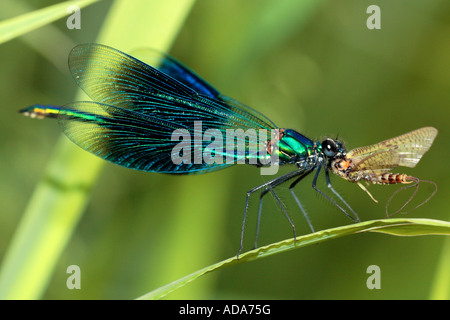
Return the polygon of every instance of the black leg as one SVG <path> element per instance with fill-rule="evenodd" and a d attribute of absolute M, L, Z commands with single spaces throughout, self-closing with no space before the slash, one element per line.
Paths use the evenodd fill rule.
<path fill-rule="evenodd" d="M 269 189 L 265 189 L 261 192 L 260 196 L 258 212 L 257 221 L 256 231 L 255 235 L 254 248 L 255 250 L 258 246 L 258 243 L 257 245 L 259 233 L 260 223 L 262 208 L 263 197 L 267 194 L 268 190 Z"/>
<path fill-rule="evenodd" d="M 270 191 L 273 195 L 282 209 L 284 214 L 291 225 L 294 235 L 294 239 L 296 236 L 295 227 L 287 213 L 286 209 L 279 198 L 272 189 L 279 185 L 304 173 L 304 169 L 300 169 L 288 173 L 263 184 L 248 191 L 246 197 L 245 208 L 241 232 L 240 246 L 239 250 L 237 254 L 238 259 L 243 247 L 243 240 L 245 228 L 245 224 L 247 215 L 249 200 L 250 196 L 257 191 L 263 189 L 261 193 L 260 200 L 258 217 L 257 228 L 257 234 L 259 231 L 259 225 L 262 203 L 262 198 Z M 257 240 L 255 238 L 255 244 L 257 244 Z"/>
<path fill-rule="evenodd" d="M 270 191 L 280 206 L 285 216 L 293 229 L 294 238 L 296 238 L 296 234 L 295 227 L 287 212 L 285 207 L 279 198 L 275 193 L 273 189 L 278 186 L 289 180 L 296 178 L 296 180 L 290 185 L 289 189 L 297 204 L 301 210 L 312 232 L 314 232 L 314 229 L 310 220 L 306 212 L 298 198 L 295 194 L 293 188 L 305 177 L 314 170 L 310 170 L 306 171 L 301 169 L 288 173 L 263 184 L 252 189 L 247 192 L 246 197 L 245 208 L 241 232 L 240 246 L 237 255 L 238 259 L 243 247 L 243 240 L 250 196 L 254 193 L 262 189 L 260 197 L 258 212 L 256 232 L 254 246 L 256 249 L 258 239 L 262 207 L 262 201 L 264 196 Z M 331 183 L 328 170 L 325 171 L 327 186 L 341 201 L 350 211 L 354 215 L 352 216 L 341 206 L 335 201 L 315 186 L 321 169 L 323 165 L 319 165 L 313 179 L 312 186 L 313 188 L 337 207 L 350 219 L 355 222 L 360 222 L 359 217 L 343 198 L 332 186 Z"/>
<path fill-rule="evenodd" d="M 340 200 L 343 204 L 344 203 L 347 208 L 351 211 L 355 218 L 355 221 L 353 218 L 352 220 L 356 222 L 360 222 L 360 220 L 357 214 L 356 213 L 349 205 L 339 193 L 332 187 L 331 182 L 329 175 L 329 171 L 327 170 L 326 169 L 325 174 L 326 178 L 327 186 Z"/>
<path fill-rule="evenodd" d="M 290 186 L 289 189 L 293 197 L 297 203 L 303 214 L 312 232 L 316 232 L 315 231 L 311 222 L 306 212 L 306 211 L 301 204 L 298 198 L 295 194 L 293 189 L 296 185 L 299 182 L 310 173 L 313 171 L 311 170 L 306 172 L 295 180 Z"/>
<path fill-rule="evenodd" d="M 258 247 L 258 242 L 260 222 L 262 210 L 262 204 L 263 198 L 270 190 L 274 196 L 277 200 L 282 208 L 288 220 L 291 224 L 294 230 L 294 238 L 296 238 L 295 229 L 294 225 L 290 219 L 284 207 L 272 189 L 276 186 L 274 186 L 267 188 L 262 191 L 260 197 L 258 212 L 257 223 L 255 237 L 254 245 L 254 249 Z M 314 230 L 309 220 L 305 211 L 296 196 L 291 189 L 296 184 L 302 179 L 309 174 L 312 170 L 304 173 L 299 177 L 296 180 L 290 187 L 290 190 L 293 195 L 295 200 L 296 200 L 298 205 L 302 211 L 310 227 L 314 231 Z M 276 185 L 277 186 L 282 183 L 288 181 L 286 180 Z M 291 177 L 291 179 L 295 177 Z"/>
<path fill-rule="evenodd" d="M 318 192 L 332 203 L 342 211 L 346 216 L 352 220 L 353 221 L 358 223 L 359 219 L 356 215 L 357 219 L 356 221 L 355 218 L 348 214 L 346 210 L 344 209 L 337 203 L 323 192 L 321 190 L 317 188 L 316 184 L 318 176 L 323 165 L 324 164 L 322 164 L 318 166 L 317 171 L 315 175 L 313 180 L 312 187 Z M 331 184 L 329 184 L 329 188 L 333 190 L 334 190 L 331 186 Z M 341 196 L 339 194 L 338 197 L 342 200 L 343 200 Z M 326 182 L 329 183 L 329 177 Z M 334 191 L 335 195 L 336 194 L 338 192 Z M 343 202 L 346 204 L 344 200 Z M 351 211 L 354 213 L 352 209 Z"/>

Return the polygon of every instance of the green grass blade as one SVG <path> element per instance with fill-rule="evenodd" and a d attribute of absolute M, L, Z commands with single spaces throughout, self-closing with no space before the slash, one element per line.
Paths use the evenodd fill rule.
<path fill-rule="evenodd" d="M 446 238 L 442 246 L 440 258 L 437 265 L 437 269 L 434 275 L 434 278 L 430 294 L 430 299 L 435 300 L 450 300 L 450 238 Z"/>
<path fill-rule="evenodd" d="M 99 0 L 83 0 L 81 1 L 66 1 L 38 10 L 25 14 L 0 22 L 0 44 L 3 43 L 53 22 L 67 15 L 67 8 L 72 5 L 75 5 L 81 8 L 85 7 Z"/>
<path fill-rule="evenodd" d="M 450 223 L 445 221 L 435 220 L 430 219 L 405 219 L 405 222 L 400 220 L 404 220 L 399 218 L 400 222 L 389 225 L 384 225 L 379 227 L 375 227 L 368 231 L 390 234 L 398 236 L 408 236 L 431 235 L 449 235 L 450 229 L 449 230 Z M 409 221 L 413 220 L 413 224 Z"/>
<path fill-rule="evenodd" d="M 239 260 L 233 257 L 202 269 L 150 292 L 137 299 L 159 299 L 202 276 L 207 273 L 215 271 L 224 267 L 255 260 L 270 256 L 295 249 L 341 237 L 364 232 L 376 232 L 399 236 L 438 235 L 450 235 L 450 222 L 430 219 L 384 219 L 380 220 L 373 220 L 345 226 L 328 229 L 299 237 L 294 242 L 294 238 L 274 243 L 248 252 L 241 255 Z"/>

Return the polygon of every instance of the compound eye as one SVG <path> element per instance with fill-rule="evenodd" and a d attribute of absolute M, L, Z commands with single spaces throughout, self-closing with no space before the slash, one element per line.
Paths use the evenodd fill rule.
<path fill-rule="evenodd" d="M 331 139 L 327 139 L 322 142 L 322 147 L 324 154 L 328 157 L 334 157 L 338 150 L 338 147 L 335 141 Z"/>

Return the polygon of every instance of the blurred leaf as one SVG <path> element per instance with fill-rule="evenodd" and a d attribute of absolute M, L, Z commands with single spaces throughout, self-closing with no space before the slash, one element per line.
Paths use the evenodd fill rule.
<path fill-rule="evenodd" d="M 24 215 L 17 229 L 3 261 L 0 276 L 0 298 L 5 299 L 36 299 L 40 297 L 46 288 L 55 266 L 73 231 L 82 215 L 89 198 L 91 189 L 97 178 L 104 161 L 74 146 L 67 138 L 63 137 L 59 142 L 46 169 L 29 202 Z M 170 36 L 167 32 L 165 39 L 158 39 L 157 45 L 162 47 L 170 45 L 183 22 L 192 4 L 192 0 L 153 1 L 144 0 L 134 1 L 116 0 L 103 27 L 102 33 L 99 37 L 99 41 L 103 43 L 114 43 L 122 49 L 121 40 L 129 46 L 130 42 L 129 34 L 135 29 L 134 22 L 139 21 L 139 27 L 142 28 L 142 20 L 147 21 L 147 28 L 156 30 L 167 29 L 173 31 Z M 148 19 L 150 11 L 155 14 L 170 16 L 170 19 Z M 70 2 L 65 2 L 60 5 L 66 9 Z M 132 37 L 134 41 L 142 41 L 141 37 Z M 138 14 L 144 15 L 146 19 L 137 19 Z M 174 1 L 178 4 L 175 10 Z M 135 43 L 136 47 L 143 43 Z M 146 41 L 153 41 L 148 37 Z M 48 14 L 54 13 L 52 9 Z M 125 27 L 129 32 L 124 32 Z M 81 3 L 76 1 L 77 6 Z M 39 17 L 33 16 L 40 21 Z"/>
<path fill-rule="evenodd" d="M 241 255 L 239 260 L 235 257 L 230 258 L 200 270 L 139 297 L 138 299 L 160 299 L 175 290 L 207 273 L 232 265 L 255 260 L 291 250 L 326 241 L 332 239 L 363 232 L 379 232 L 393 235 L 402 236 L 433 235 L 450 235 L 450 222 L 430 219 L 385 219 L 381 220 L 373 220 L 346 226 L 328 229 L 299 237 L 295 240 L 291 239 L 278 242 L 256 249 Z"/>
<path fill-rule="evenodd" d="M 75 5 L 81 8 L 98 1 L 99 0 L 83 0 L 81 1 L 65 1 L 55 5 L 18 16 L 8 20 L 0 22 L 0 44 L 8 41 L 29 32 L 55 21 L 67 15 L 67 8 L 72 5 Z"/>
<path fill-rule="evenodd" d="M 431 235 L 450 235 L 450 223 L 445 221 L 434 220 L 426 219 L 414 219 L 414 223 L 406 222 L 387 226 L 375 227 L 371 230 L 367 230 L 369 231 L 383 233 L 399 236 L 408 236 Z M 426 223 L 419 223 L 423 220 Z"/>
<path fill-rule="evenodd" d="M 434 279 L 430 295 L 430 299 L 435 300 L 450 300 L 450 238 L 446 238 L 443 245 L 441 254 L 434 277 Z"/>

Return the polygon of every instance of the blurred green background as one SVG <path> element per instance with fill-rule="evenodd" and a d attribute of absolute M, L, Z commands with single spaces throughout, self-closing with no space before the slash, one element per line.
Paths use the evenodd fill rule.
<path fill-rule="evenodd" d="M 450 157 L 448 124 L 450 112 L 450 2 L 444 0 L 384 1 L 347 0 L 343 1 L 231 0 L 215 1 L 197 0 L 169 52 L 224 93 L 264 113 L 280 127 L 293 128 L 314 139 L 339 136 L 349 149 L 381 141 L 424 126 L 434 126 L 440 131 L 435 143 L 416 168 L 399 171 L 438 183 L 439 191 L 429 203 L 410 213 L 408 217 L 448 220 L 449 169 L 445 161 Z M 237 254 L 246 192 L 270 178 L 261 176 L 256 168 L 239 166 L 206 175 L 174 176 L 133 171 L 107 163 L 101 172 L 83 216 L 58 262 L 43 299 L 127 299 L 134 298 L 204 267 Z M 428 299 L 435 288 L 439 263 L 444 253 L 444 237 L 432 236 L 406 238 L 375 234 L 359 234 L 220 270 L 207 275 L 166 297 L 174 299 Z M 113 1 L 102 1 L 82 10 L 82 30 L 67 30 L 66 18 L 0 46 L 0 137 L 0 256 L 2 260 L 35 187 L 41 178 L 60 134 L 58 123 L 51 121 L 34 121 L 19 115 L 18 109 L 37 103 L 61 105 L 73 101 L 77 87 L 67 68 L 67 54 L 75 44 L 95 41 Z M 332 176 L 333 184 L 363 220 L 384 218 L 384 205 L 397 186 L 372 186 L 368 188 L 381 203 L 375 204 L 357 186 Z M 312 175 L 296 187 L 296 193 L 303 202 L 317 231 L 351 222 L 311 188 Z M 264 202 L 259 244 L 264 244 L 290 237 L 293 232 L 273 199 L 267 197 Z M 286 186 L 278 189 L 278 194 L 286 205 L 299 234 L 310 232 Z M 251 203 L 245 238 L 246 251 L 252 248 L 258 203 L 256 195 Z M 82 290 L 68 290 L 66 268 L 73 263 L 81 267 Z M 381 30 L 368 30 L 366 8 L 373 3 L 381 7 Z M 368 290 L 366 268 L 377 264 L 381 269 L 381 290 Z M 2 20 L 25 13 L 12 4 L 18 1 L 5 1 L 0 16 Z M 58 1 L 24 1 L 30 11 L 45 7 Z M 423 183 L 415 204 L 428 197 L 433 188 Z M 400 206 L 403 195 L 393 202 Z M 322 180 L 318 187 L 326 188 Z"/>

